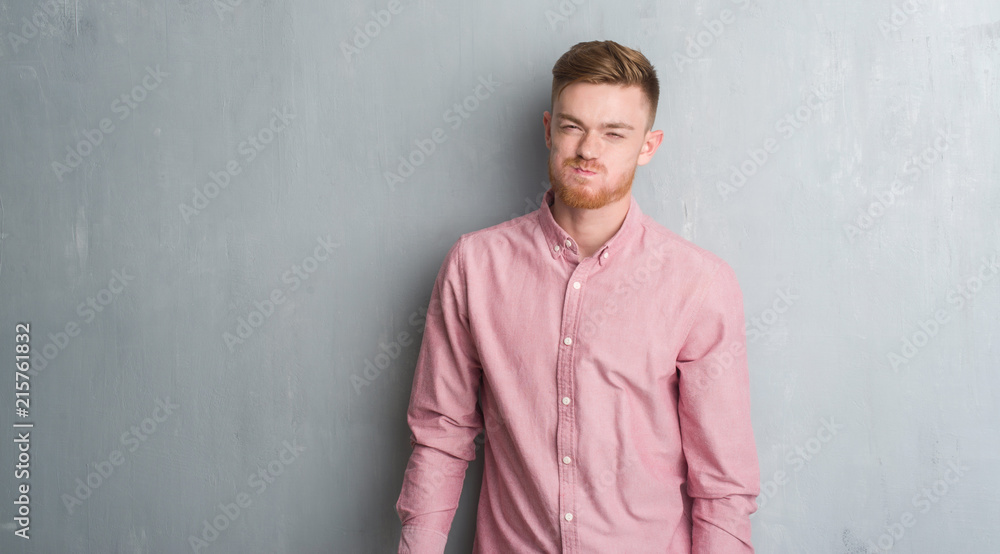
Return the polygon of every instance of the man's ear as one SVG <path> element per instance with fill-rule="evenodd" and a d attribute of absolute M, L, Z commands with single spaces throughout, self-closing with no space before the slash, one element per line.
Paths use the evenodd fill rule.
<path fill-rule="evenodd" d="M 545 141 L 547 148 L 551 149 L 551 119 L 552 117 L 550 111 L 544 111 L 543 114 L 543 123 L 545 130 Z"/>
<path fill-rule="evenodd" d="M 637 160 L 637 165 L 646 165 L 652 158 L 661 143 L 663 139 L 663 131 L 659 130 L 646 132 L 646 136 Z"/>

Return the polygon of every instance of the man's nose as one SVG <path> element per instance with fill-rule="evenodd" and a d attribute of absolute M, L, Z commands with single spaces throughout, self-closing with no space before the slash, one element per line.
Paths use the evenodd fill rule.
<path fill-rule="evenodd" d="M 600 147 L 599 136 L 593 132 L 588 132 L 581 138 L 577 148 L 577 153 L 581 158 L 589 160 L 595 159 L 599 155 Z"/>

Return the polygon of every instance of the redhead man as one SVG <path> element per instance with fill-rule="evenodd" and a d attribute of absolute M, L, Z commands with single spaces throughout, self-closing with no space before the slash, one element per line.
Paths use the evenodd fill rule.
<path fill-rule="evenodd" d="M 575 44 L 553 67 L 552 111 L 543 114 L 551 186 L 540 209 L 494 226 L 462 235 L 447 254 L 434 284 L 407 414 L 412 450 L 396 509 L 402 523 L 399 553 L 442 554 L 458 504 L 468 463 L 475 458 L 475 438 L 484 431 L 484 469 L 473 554 L 550 553 L 752 553 L 750 515 L 758 508 L 759 470 L 751 420 L 742 295 L 733 269 L 719 257 L 681 238 L 642 212 L 630 191 L 636 168 L 651 161 L 664 133 L 652 130 L 660 90 L 654 68 L 641 53 L 608 40 Z"/>

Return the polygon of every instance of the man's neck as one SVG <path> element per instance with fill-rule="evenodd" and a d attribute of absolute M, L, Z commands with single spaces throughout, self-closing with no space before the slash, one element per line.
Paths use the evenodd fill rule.
<path fill-rule="evenodd" d="M 631 192 L 617 201 L 606 205 L 598 209 L 585 209 L 573 208 L 565 205 L 556 194 L 551 209 L 555 222 L 574 239 L 578 246 L 580 259 L 590 257 L 613 236 L 621 227 L 625 219 L 631 203 Z"/>

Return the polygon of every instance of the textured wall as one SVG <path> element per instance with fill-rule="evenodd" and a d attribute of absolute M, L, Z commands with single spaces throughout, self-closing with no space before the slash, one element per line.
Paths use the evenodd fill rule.
<path fill-rule="evenodd" d="M 747 313 L 753 413 L 764 490 L 752 527 L 758 552 L 1000 552 L 1000 367 L 1000 250 L 1000 5 L 995 0 L 602 2 L 586 0 L 494 2 L 205 0 L 85 2 L 4 0 L 0 5 L 0 407 L 0 530 L 2 552 L 391 552 L 400 532 L 394 508 L 409 450 L 405 412 L 430 289 L 444 255 L 459 235 L 534 210 L 547 185 L 542 121 L 555 59 L 577 41 L 608 38 L 638 48 L 657 65 L 663 88 L 657 120 L 666 137 L 652 163 L 638 170 L 633 191 L 646 214 L 732 263 L 741 280 Z M 481 465 L 472 463 L 447 552 L 470 551 Z M 30 323 L 29 414 L 17 416 L 15 360 L 19 322 Z M 30 540 L 18 538 L 17 510 L 28 510 Z"/>

